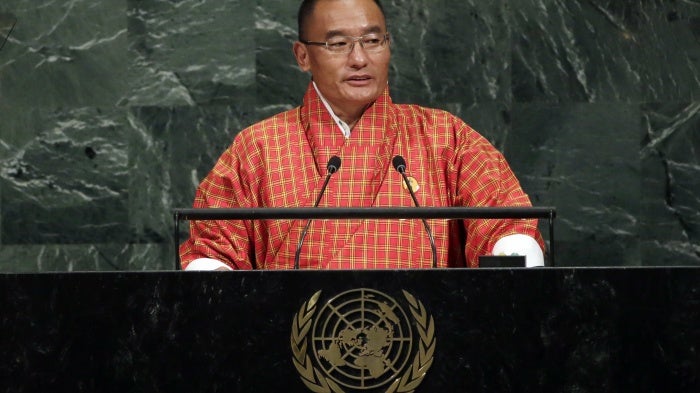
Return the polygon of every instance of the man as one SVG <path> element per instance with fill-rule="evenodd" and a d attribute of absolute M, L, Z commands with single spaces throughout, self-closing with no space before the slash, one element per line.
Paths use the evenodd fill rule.
<path fill-rule="evenodd" d="M 420 206 L 529 206 L 530 202 L 501 154 L 481 136 L 459 119 L 447 112 L 410 105 L 393 105 L 388 92 L 388 74 L 391 49 L 383 11 L 378 0 L 307 0 L 302 3 L 299 13 L 299 39 L 292 48 L 300 69 L 311 73 L 312 78 L 301 106 L 255 124 L 240 133 L 197 190 L 194 207 L 312 207 L 326 176 L 326 164 L 333 155 L 342 158 L 342 166 L 330 181 L 319 207 L 371 207 L 412 206 L 413 202 L 401 175 L 392 168 L 392 158 L 399 154 L 404 158 Z M 310 269 L 405 268 L 431 267 L 432 260 L 430 243 L 420 220 L 351 220 L 312 220 L 305 240 L 300 267 Z M 190 224 L 190 237 L 180 248 L 182 264 L 187 270 L 288 269 L 293 267 L 296 247 L 307 220 L 260 220 L 256 221 L 197 221 Z M 534 220 L 430 220 L 437 250 L 439 266 L 478 266 L 479 255 L 515 253 L 526 256 L 528 266 L 543 265 L 542 241 Z"/>

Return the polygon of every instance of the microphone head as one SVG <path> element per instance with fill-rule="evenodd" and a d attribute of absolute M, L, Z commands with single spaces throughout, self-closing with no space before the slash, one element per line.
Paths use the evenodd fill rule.
<path fill-rule="evenodd" d="M 332 174 L 334 173 L 340 168 L 341 164 L 341 159 L 337 156 L 332 156 L 329 160 L 327 164 L 327 168 L 328 172 Z"/>
<path fill-rule="evenodd" d="M 396 155 L 392 160 L 393 167 L 394 167 L 397 172 L 401 173 L 405 172 L 406 168 L 406 162 L 404 158 L 400 155 Z"/>

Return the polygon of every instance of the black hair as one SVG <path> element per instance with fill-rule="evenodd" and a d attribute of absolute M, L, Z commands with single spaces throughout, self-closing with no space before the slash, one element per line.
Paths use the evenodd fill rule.
<path fill-rule="evenodd" d="M 298 13 L 298 39 L 307 39 L 304 34 L 304 28 L 306 25 L 307 21 L 313 13 L 315 6 L 319 0 L 303 0 L 300 6 Z M 374 0 L 375 3 L 379 8 L 383 16 L 385 17 L 384 9 L 379 0 Z"/>

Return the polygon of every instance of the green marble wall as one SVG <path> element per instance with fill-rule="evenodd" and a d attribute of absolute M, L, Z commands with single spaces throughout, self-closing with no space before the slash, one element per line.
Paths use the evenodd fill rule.
<path fill-rule="evenodd" d="M 80 0 L 64 1 L 3 0 L 0 6 L 0 35 L 8 33 L 11 19 L 18 21 L 0 56 L 0 272 L 171 269 L 174 258 L 171 208 L 190 206 L 196 186 L 241 127 L 298 104 L 309 77 L 298 71 L 289 48 L 296 36 L 296 1 L 282 0 Z M 391 83 L 394 100 L 450 109 L 484 134 L 504 152 L 536 206 L 556 206 L 557 264 L 568 266 L 619 265 L 700 265 L 700 5 L 699 1 L 525 0 L 396 0 L 384 2 L 394 40 Z"/>

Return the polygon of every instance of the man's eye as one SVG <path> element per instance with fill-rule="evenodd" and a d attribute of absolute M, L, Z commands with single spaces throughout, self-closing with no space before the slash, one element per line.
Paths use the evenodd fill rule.
<path fill-rule="evenodd" d="M 367 38 L 369 39 L 365 39 L 364 42 L 366 44 L 375 45 L 380 43 L 381 41 L 380 39 L 376 38 Z"/>
<path fill-rule="evenodd" d="M 347 45 L 349 44 L 345 41 L 339 41 L 335 42 L 328 42 L 329 46 L 336 47 L 342 47 Z"/>

